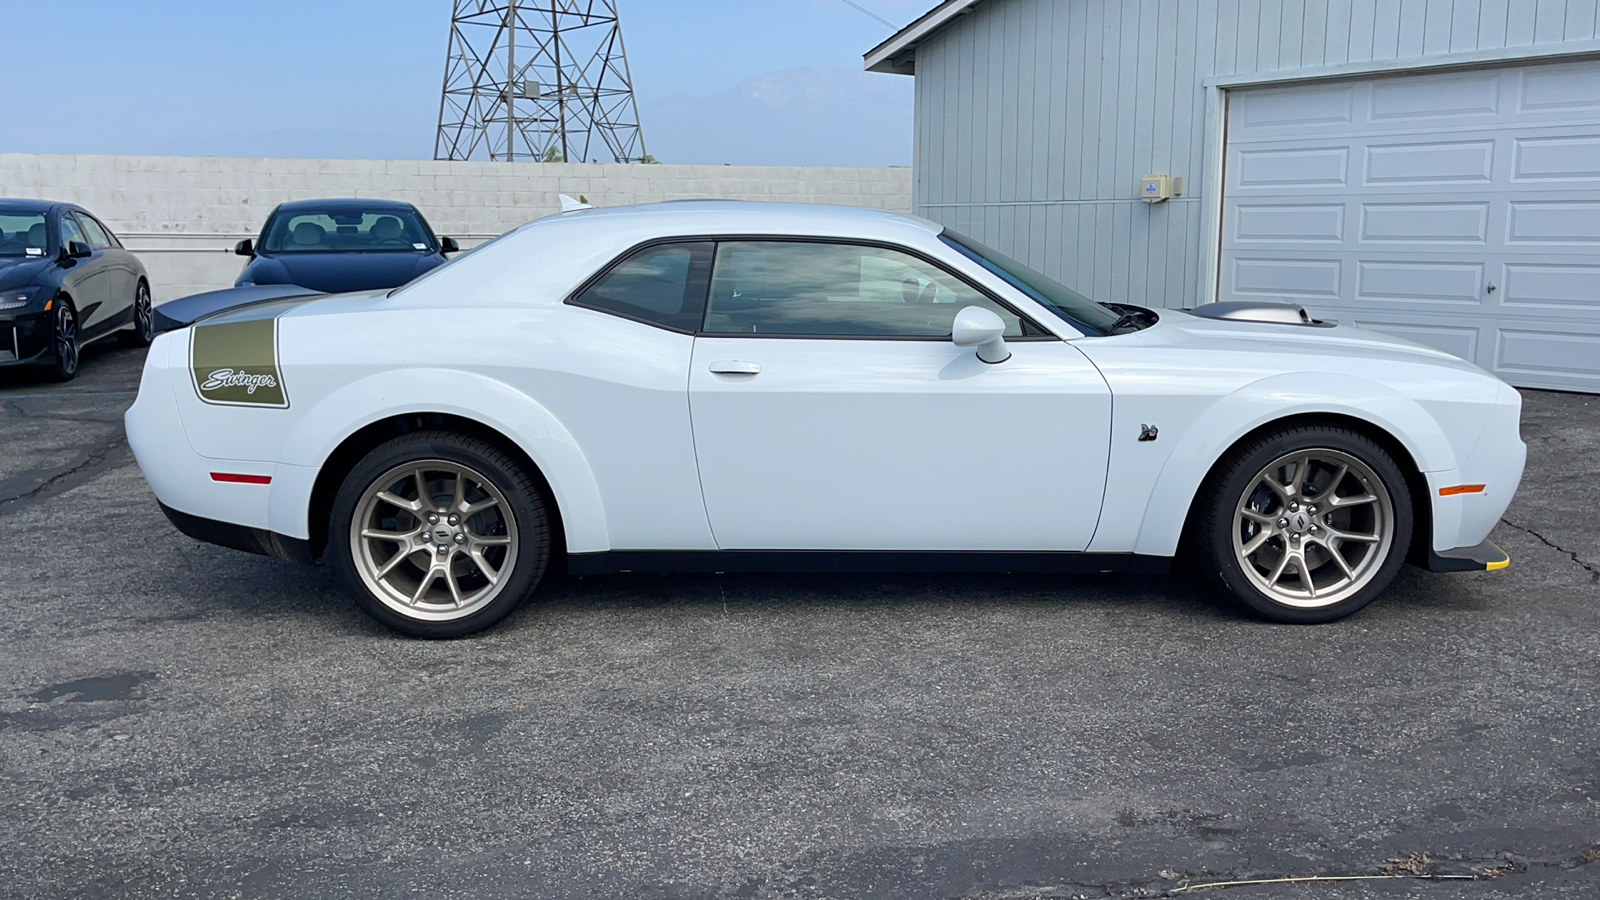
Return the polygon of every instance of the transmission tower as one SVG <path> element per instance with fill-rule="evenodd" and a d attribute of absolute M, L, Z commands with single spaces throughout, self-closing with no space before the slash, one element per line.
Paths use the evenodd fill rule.
<path fill-rule="evenodd" d="M 615 0 L 454 0 L 434 159 L 462 160 L 486 158 L 497 161 L 642 162 L 647 160 Z"/>

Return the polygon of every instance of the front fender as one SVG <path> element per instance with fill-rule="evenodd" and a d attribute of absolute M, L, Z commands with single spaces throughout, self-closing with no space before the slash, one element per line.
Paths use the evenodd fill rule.
<path fill-rule="evenodd" d="M 312 486 L 324 463 L 342 442 L 367 425 L 396 416 L 424 413 L 452 415 L 475 421 L 506 436 L 533 460 L 549 483 L 561 515 L 570 552 L 596 552 L 610 549 L 605 514 L 595 476 L 574 437 L 542 404 L 502 382 L 468 372 L 437 368 L 408 368 L 371 375 L 343 386 L 322 399 L 302 417 L 285 442 L 273 486 L 270 515 L 273 530 L 295 537 L 309 537 L 308 518 Z M 364 410 L 363 416 L 352 419 L 349 410 Z M 472 398 L 468 406 L 460 398 Z"/>
<path fill-rule="evenodd" d="M 1136 553 L 1171 557 L 1175 553 L 1190 508 L 1208 472 L 1225 451 L 1245 435 L 1274 421 L 1305 414 L 1333 414 L 1367 422 L 1397 439 L 1423 473 L 1455 469 L 1459 463 L 1452 443 L 1437 421 L 1421 404 L 1385 385 L 1357 376 L 1320 374 L 1312 378 L 1296 373 L 1261 378 L 1227 395 L 1199 413 L 1166 458 L 1143 501 L 1143 510 L 1134 544 Z"/>

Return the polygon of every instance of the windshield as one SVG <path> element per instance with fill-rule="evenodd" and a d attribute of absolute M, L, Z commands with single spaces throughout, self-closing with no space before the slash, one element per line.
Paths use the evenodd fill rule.
<path fill-rule="evenodd" d="M 1087 334 L 1105 335 L 1119 319 L 1119 314 L 1052 279 L 972 239 L 947 229 L 940 236 L 942 240 Z"/>
<path fill-rule="evenodd" d="M 47 247 L 47 231 L 45 215 L 41 213 L 14 213 L 0 212 L 0 257 L 44 257 Z"/>
<path fill-rule="evenodd" d="M 327 211 L 306 210 L 274 214 L 265 226 L 259 250 L 268 254 L 378 252 L 431 252 L 437 249 L 432 234 L 414 211 L 389 208 L 370 210 L 347 208 Z"/>

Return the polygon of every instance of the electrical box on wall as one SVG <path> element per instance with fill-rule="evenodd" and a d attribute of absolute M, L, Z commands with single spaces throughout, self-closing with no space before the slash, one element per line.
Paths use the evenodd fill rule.
<path fill-rule="evenodd" d="M 1173 195 L 1171 179 L 1166 175 L 1148 175 L 1141 179 L 1139 190 L 1140 199 L 1148 203 L 1155 203 L 1165 201 Z"/>

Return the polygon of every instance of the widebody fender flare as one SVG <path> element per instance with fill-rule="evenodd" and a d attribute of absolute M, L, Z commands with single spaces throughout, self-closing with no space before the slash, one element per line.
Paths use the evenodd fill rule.
<path fill-rule="evenodd" d="M 378 421 L 409 414 L 445 414 L 474 421 L 509 438 L 533 461 L 549 484 L 561 514 L 569 551 L 596 552 L 610 549 L 605 513 L 597 481 L 576 439 L 546 407 L 505 383 L 478 374 L 444 368 L 409 368 L 374 374 L 338 388 L 305 414 L 286 441 L 280 459 L 283 464 L 319 471 L 338 446 L 356 432 Z M 294 496 L 274 498 L 273 509 L 295 510 L 301 521 L 301 534 L 308 514 L 311 479 L 290 479 Z M 363 410 L 362 416 L 351 418 L 350 410 Z M 461 398 L 472 398 L 470 407 Z"/>
<path fill-rule="evenodd" d="M 1301 373 L 1270 376 L 1243 386 L 1207 408 L 1181 438 L 1165 462 L 1149 495 L 1135 546 L 1136 553 L 1169 556 L 1176 552 L 1187 514 L 1208 472 L 1228 449 L 1246 434 L 1272 422 L 1305 415 L 1335 415 L 1364 421 L 1390 435 L 1403 446 L 1423 473 L 1454 469 L 1459 465 L 1449 439 L 1434 418 L 1419 403 L 1383 384 L 1355 375 L 1321 374 L 1311 379 Z"/>

